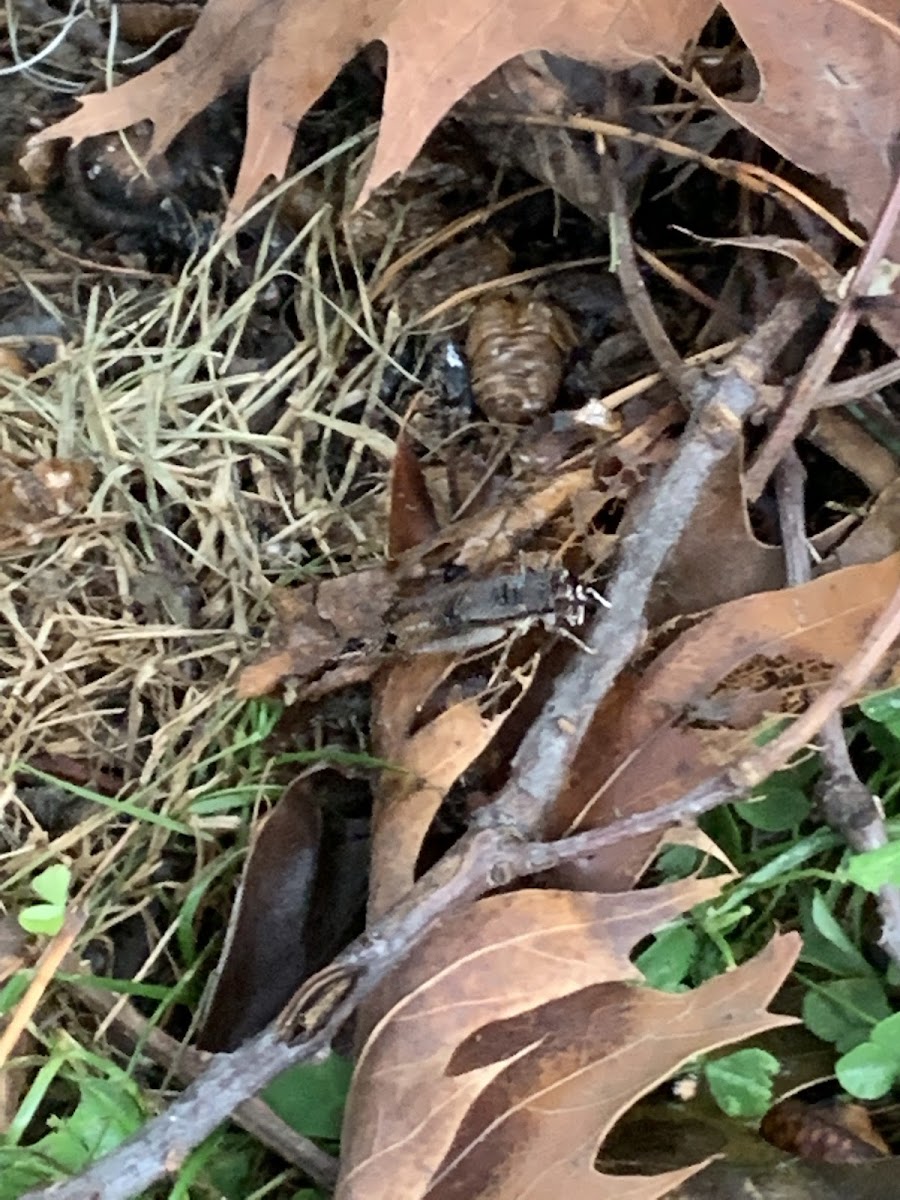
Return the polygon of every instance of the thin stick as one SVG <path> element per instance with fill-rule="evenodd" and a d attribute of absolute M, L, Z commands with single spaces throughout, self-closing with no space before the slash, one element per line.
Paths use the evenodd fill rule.
<path fill-rule="evenodd" d="M 778 468 L 775 479 L 779 519 L 786 569 L 786 579 L 789 587 L 796 587 L 811 581 L 811 559 L 805 525 L 805 470 L 796 451 L 792 447 L 785 456 Z"/>
<path fill-rule="evenodd" d="M 842 836 L 848 845 L 858 852 L 881 847 L 889 843 L 883 810 L 877 798 L 859 777 L 851 759 L 841 714 L 838 709 L 823 724 L 818 740 L 824 771 L 817 790 L 821 811 L 828 825 Z M 791 447 L 776 470 L 776 490 L 789 586 L 799 586 L 811 580 L 811 559 L 805 531 L 805 473 L 796 451 Z M 882 945 L 895 963 L 900 963 L 900 888 L 886 884 L 879 891 L 878 903 L 882 924 Z"/>
<path fill-rule="evenodd" d="M 150 1025 L 129 1000 L 121 1007 L 116 996 L 88 982 L 67 985 L 85 1006 L 104 1018 L 114 1015 L 113 1030 L 157 1063 L 163 1066 L 182 1083 L 191 1083 L 205 1071 L 211 1059 L 210 1055 L 181 1043 L 161 1030 Z M 335 1159 L 289 1126 L 261 1099 L 249 1099 L 237 1107 L 233 1114 L 234 1121 L 264 1145 L 301 1170 L 318 1186 L 330 1191 L 334 1188 L 337 1176 L 337 1163 Z"/>
<path fill-rule="evenodd" d="M 872 235 L 844 298 L 837 309 L 827 331 L 799 377 L 786 407 L 767 440 L 746 473 L 746 486 L 749 499 L 754 500 L 758 498 L 779 461 L 802 430 L 859 320 L 859 299 L 867 295 L 887 250 L 900 214 L 900 172 L 898 172 L 892 189 L 884 205 Z"/>
<path fill-rule="evenodd" d="M 87 913 L 77 908 L 66 913 L 62 927 L 45 948 L 36 966 L 34 975 L 24 995 L 17 1005 L 0 1038 L 0 1069 L 4 1066 L 12 1053 L 21 1034 L 34 1014 L 55 974 L 85 923 Z"/>
<path fill-rule="evenodd" d="M 482 820 L 518 827 L 525 838 L 542 829 L 580 743 L 590 725 L 596 709 L 645 637 L 645 611 L 657 574 L 691 518 L 714 467 L 731 453 L 741 436 L 743 418 L 754 409 L 764 372 L 803 321 L 808 293 L 805 282 L 781 300 L 762 327 L 715 375 L 702 376 L 692 384 L 693 415 L 673 462 L 646 499 L 645 508 L 632 533 L 623 540 L 619 565 L 606 593 L 611 607 L 586 638 L 593 656 L 579 655 L 555 684 L 552 695 L 524 737 L 514 760 L 509 784 L 482 814 Z"/>
<path fill-rule="evenodd" d="M 727 158 L 717 158 L 666 138 L 634 130 L 627 126 L 596 118 L 579 116 L 558 117 L 546 115 L 480 111 L 467 117 L 470 121 L 564 128 L 591 133 L 606 138 L 620 139 L 657 150 L 662 153 L 695 163 L 758 194 L 772 197 L 789 207 L 788 201 L 794 202 L 820 218 L 852 245 L 860 247 L 864 244 L 854 231 L 796 186 L 759 166 Z"/>
<path fill-rule="evenodd" d="M 823 388 L 816 403 L 815 408 L 835 407 L 849 404 L 900 381 L 900 357 L 886 364 L 853 378 Z"/>
<path fill-rule="evenodd" d="M 648 391 L 664 379 L 663 373 L 657 371 L 642 377 L 603 396 L 602 401 L 605 407 L 611 410 L 620 406 L 629 400 Z M 734 339 L 692 354 L 684 359 L 684 365 L 688 367 L 705 365 L 728 355 L 741 344 L 742 339 Z"/>
<path fill-rule="evenodd" d="M 661 373 L 680 394 L 685 386 L 685 369 L 684 364 L 656 312 L 638 266 L 624 191 L 615 163 L 608 154 L 603 161 L 603 175 L 611 197 L 612 209 L 609 217 L 611 241 L 618 258 L 617 272 L 624 296 L 634 319 Z"/>

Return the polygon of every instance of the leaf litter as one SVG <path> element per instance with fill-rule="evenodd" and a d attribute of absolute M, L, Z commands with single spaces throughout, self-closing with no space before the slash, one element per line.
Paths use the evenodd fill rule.
<path fill-rule="evenodd" d="M 521 124 L 535 147 L 563 147 L 563 160 L 537 152 L 519 160 L 544 184 L 574 200 L 561 223 L 507 159 L 462 169 L 432 143 L 396 189 L 384 183 L 409 165 L 441 117 L 512 55 L 541 47 L 618 69 L 681 56 L 711 7 L 683 3 L 653 13 L 474 1 L 449 16 L 415 5 L 300 7 L 287 16 L 275 8 L 211 0 L 183 47 L 37 139 L 86 139 L 150 118 L 156 152 L 167 152 L 166 202 L 178 204 L 182 164 L 199 140 L 201 158 L 211 153 L 216 118 L 179 131 L 242 76 L 251 76 L 245 155 L 230 179 L 233 223 L 268 177 L 286 172 L 296 124 L 362 44 L 381 38 L 388 46 L 384 108 L 377 149 L 361 152 L 358 132 L 318 156 L 308 146 L 295 176 L 240 217 L 237 247 L 208 236 L 206 211 L 169 223 L 165 252 L 118 226 L 74 274 L 62 352 L 50 362 L 33 357 L 25 323 L 4 374 L 0 530 L 7 583 L 1 653 L 13 871 L 9 895 L 19 902 L 32 873 L 60 857 L 114 933 L 111 955 L 93 970 L 127 977 L 130 958 L 162 981 L 202 972 L 240 858 L 249 854 L 208 1044 L 231 1047 L 263 1025 L 315 967 L 303 960 L 324 905 L 347 919 L 332 954 L 361 924 L 357 898 L 321 899 L 310 921 L 311 894 L 332 871 L 319 839 L 325 797 L 357 785 L 369 796 L 373 821 L 368 921 L 398 902 L 517 772 L 517 747 L 574 655 L 651 486 L 676 456 L 685 414 L 628 320 L 610 325 L 609 308 L 637 315 L 635 299 L 608 285 L 598 131 L 588 146 L 573 114 L 583 106 L 534 108 L 567 75 L 562 60 L 525 55 L 534 82 Z M 737 967 L 677 996 L 638 987 L 630 955 L 642 939 L 729 883 L 726 877 L 636 889 L 661 841 L 639 840 L 449 913 L 362 1007 L 338 1195 L 665 1195 L 703 1164 L 658 1177 L 612 1179 L 594 1169 L 598 1149 L 616 1119 L 687 1060 L 789 1020 L 766 1011 L 798 953 L 795 934 L 782 935 Z M 711 478 L 648 606 L 654 629 L 600 706 L 554 803 L 548 837 L 659 807 L 739 759 L 765 724 L 802 709 L 847 666 L 896 587 L 896 539 L 883 532 L 863 566 L 843 567 L 841 532 L 824 509 L 807 513 L 822 577 L 788 591 L 781 586 L 781 546 L 763 505 L 748 505 L 741 479 L 741 452 Z M 744 128 L 845 192 L 849 214 L 871 233 L 889 184 L 895 26 L 879 6 L 829 5 L 826 35 L 811 4 L 799 8 L 789 54 L 776 11 L 726 6 L 755 60 L 738 45 L 738 80 L 723 49 L 688 60 L 664 132 L 702 101 L 718 112 L 711 148 L 730 136 L 748 159 L 746 199 L 759 147 Z M 743 312 L 763 313 L 753 252 L 770 235 L 764 208 L 754 210 L 755 241 L 718 194 L 714 233 L 693 264 L 677 252 L 655 269 L 654 300 L 686 351 L 748 328 Z M 635 132 L 646 174 L 675 197 L 665 220 L 696 229 L 712 194 L 687 173 L 671 186 L 664 137 Z M 13 217 L 46 255 L 46 221 L 32 196 L 4 209 L 4 255 Z M 849 264 L 839 214 L 818 227 L 815 253 L 840 276 Z M 252 707 L 235 742 L 234 687 L 244 699 L 276 694 L 288 706 L 281 722 Z M 840 475 L 837 495 L 862 511 L 891 486 Z M 805 235 L 835 197 L 807 178 Z M 880 443 L 871 411 L 854 426 L 861 461 Z M 297 928 L 298 954 L 272 939 L 282 904 Z M 645 239 L 661 236 L 652 203 L 633 195 Z M 273 607 L 279 619 L 270 647 L 253 658 L 252 643 Z M 318 753 L 340 769 L 290 781 Z M 554 122 L 556 144 L 527 133 L 529 118 Z M 456 360 L 471 359 L 471 389 L 450 374 Z M 682 841 L 709 851 L 708 834 L 681 830 Z M 789 268 L 767 266 L 766 288 L 777 289 Z M 501 198 L 483 203 L 499 166 Z M 29 267 L 29 298 L 47 282 Z M 890 342 L 890 313 L 871 324 Z M 60 781 L 40 792 L 34 768 Z"/>
<path fill-rule="evenodd" d="M 754 1010 L 754 991 L 764 1003 L 777 987 L 772 974 L 784 976 L 798 947 L 795 936 L 775 944 L 754 970 L 750 962 L 727 981 L 721 977 L 683 997 L 667 997 L 622 985 L 635 977 L 628 946 L 678 908 L 715 893 L 722 882 L 695 882 L 670 889 L 619 896 L 529 890 L 481 901 L 425 942 L 415 961 L 393 981 L 394 997 L 371 1034 L 358 1062 L 347 1122 L 349 1141 L 338 1197 L 369 1195 L 391 1178 L 409 1196 L 454 1194 L 453 1173 L 490 1179 L 487 1195 L 515 1195 L 532 1185 L 548 1196 L 559 1184 L 575 1188 L 578 1195 L 602 1196 L 607 1183 L 591 1169 L 605 1121 L 613 1124 L 623 1097 L 641 1095 L 698 1049 L 729 1038 L 739 1009 L 750 1031 L 786 1021 Z M 481 1165 L 474 1165 L 487 1132 L 516 1151 L 500 1159 L 489 1148 Z M 665 1194 L 673 1185 L 672 1177 L 646 1185 L 648 1196 Z M 417 1153 L 411 1158 L 404 1149 L 414 1130 Z M 506 982 L 501 992 L 493 985 L 499 971 Z M 545 959 L 553 961 L 554 970 L 541 969 Z M 481 970 L 471 970 L 472 961 L 483 960 Z"/>

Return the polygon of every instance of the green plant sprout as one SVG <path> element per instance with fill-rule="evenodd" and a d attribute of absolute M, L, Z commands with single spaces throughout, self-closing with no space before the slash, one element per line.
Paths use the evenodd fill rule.
<path fill-rule="evenodd" d="M 115 1147 L 140 1127 L 147 1113 L 138 1086 L 119 1067 L 82 1047 L 67 1034 L 58 1035 L 46 1060 L 42 1064 L 0 1142 L 0 1200 L 14 1200 L 26 1189 L 42 1185 L 64 1174 L 73 1174 Z M 26 1144 L 29 1126 L 50 1101 L 58 1113 L 49 1115 L 45 1122 L 49 1131 L 37 1140 Z M 71 1091 L 73 1098 L 66 1115 L 59 1112 L 58 1095 Z"/>
<path fill-rule="evenodd" d="M 44 902 L 26 907 L 18 915 L 19 924 L 28 933 L 53 936 L 59 932 L 64 923 L 71 880 L 71 869 L 66 865 L 59 863 L 50 866 L 34 877 L 31 882 L 33 892 Z"/>
<path fill-rule="evenodd" d="M 900 1081 L 900 1013 L 896 1013 L 879 1021 L 872 1029 L 867 1039 L 843 1055 L 838 1060 L 835 1067 L 837 1078 L 841 1085 L 850 1095 L 863 1100 L 874 1100 L 883 1096 Z"/>
<path fill-rule="evenodd" d="M 742 1049 L 716 1059 L 702 1062 L 700 1066 L 714 1100 L 725 1114 L 735 1118 L 752 1119 L 762 1117 L 773 1103 L 773 1082 L 781 1067 L 779 1060 L 767 1051 L 752 1047 Z"/>

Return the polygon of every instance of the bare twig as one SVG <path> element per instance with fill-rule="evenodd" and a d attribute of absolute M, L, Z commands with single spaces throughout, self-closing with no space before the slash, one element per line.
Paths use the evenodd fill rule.
<path fill-rule="evenodd" d="M 832 681 L 807 710 L 776 738 L 675 801 L 654 811 L 638 813 L 609 825 L 554 842 L 527 846 L 532 872 L 544 871 L 563 863 L 587 859 L 602 848 L 630 838 L 657 831 L 676 822 L 693 820 L 719 805 L 739 798 L 787 764 L 795 754 L 804 749 L 815 739 L 828 719 L 856 696 L 900 635 L 900 591 L 899 587 L 857 653 L 836 674 Z"/>
<path fill-rule="evenodd" d="M 182 1083 L 190 1083 L 204 1072 L 210 1061 L 211 1055 L 185 1045 L 153 1026 L 129 1003 L 120 1006 L 118 996 L 87 983 L 69 984 L 70 989 L 88 1009 L 105 1018 L 114 1012 L 113 1032 L 121 1035 L 133 1046 L 139 1046 L 148 1057 L 165 1068 Z M 329 1191 L 333 1189 L 337 1176 L 337 1163 L 335 1159 L 289 1126 L 261 1099 L 248 1099 L 236 1107 L 232 1117 L 237 1124 L 286 1161 L 302 1170 L 315 1184 Z"/>
<path fill-rule="evenodd" d="M 605 181 L 611 197 L 612 207 L 609 217 L 613 256 L 617 263 L 617 271 L 622 290 L 632 316 L 662 374 L 680 394 L 686 384 L 686 368 L 658 316 L 640 273 L 632 235 L 624 190 L 614 162 L 608 153 L 603 163 Z"/>
<path fill-rule="evenodd" d="M 794 213 L 797 206 L 815 215 L 852 245 L 859 246 L 863 244 L 856 233 L 798 187 L 760 166 L 731 159 L 713 157 L 689 146 L 603 119 L 578 115 L 559 116 L 534 113 L 525 114 L 480 109 L 477 113 L 469 113 L 466 119 L 473 121 L 561 127 L 584 132 L 604 138 L 621 139 L 684 160 L 695 163 L 755 193 L 771 197 Z"/>
<path fill-rule="evenodd" d="M 851 760 L 839 708 L 823 724 L 818 740 L 823 766 L 823 777 L 818 788 L 818 798 L 825 821 L 856 851 L 870 850 L 887 844 L 888 838 L 881 804 L 859 777 Z M 776 470 L 776 487 L 788 585 L 798 587 L 811 579 L 811 563 L 805 531 L 804 502 L 804 470 L 795 450 L 791 447 Z M 879 891 L 879 909 L 882 921 L 882 944 L 894 962 L 900 962 L 900 887 L 887 885 Z"/>
<path fill-rule="evenodd" d="M 807 291 L 803 283 L 796 291 L 792 288 L 753 337 L 721 367 L 711 369 L 693 385 L 693 416 L 674 460 L 651 493 L 633 532 L 624 538 L 618 567 L 606 594 L 611 606 L 586 639 L 595 656 L 578 656 L 556 684 L 553 694 L 526 734 L 514 760 L 510 783 L 483 815 L 484 820 L 516 825 L 525 837 L 542 830 L 575 753 L 601 701 L 644 638 L 646 606 L 657 574 L 689 521 L 713 468 L 731 452 L 741 435 L 742 419 L 755 407 L 756 391 L 768 367 L 805 318 Z"/>
<path fill-rule="evenodd" d="M 806 535 L 805 514 L 805 470 L 796 450 L 792 447 L 783 458 L 776 473 L 775 483 L 783 550 L 785 559 L 787 585 L 794 588 L 811 580 L 811 559 Z"/>
<path fill-rule="evenodd" d="M 820 736 L 824 773 L 818 789 L 818 796 L 823 815 L 828 825 L 842 834 L 850 847 L 858 853 L 879 848 L 889 843 L 880 801 L 859 778 L 851 761 L 840 717 L 836 715 L 826 723 Z M 894 963 L 900 965 L 900 888 L 887 883 L 878 890 L 878 908 L 882 926 L 881 944 Z"/>
<path fill-rule="evenodd" d="M 900 172 L 884 205 L 870 240 L 850 283 L 847 293 L 839 305 L 825 334 L 798 379 L 788 402 L 770 435 L 746 473 L 747 492 L 751 500 L 758 498 L 779 461 L 801 431 L 841 355 L 860 317 L 859 300 L 868 295 L 900 215 Z"/>
<path fill-rule="evenodd" d="M 816 403 L 815 408 L 835 407 L 845 405 L 867 396 L 900 380 L 900 357 L 873 370 L 855 377 L 823 388 Z"/>
<path fill-rule="evenodd" d="M 661 372 L 655 371 L 602 396 L 602 404 L 608 410 L 613 410 L 637 396 L 647 392 L 664 378 Z M 702 366 L 728 355 L 741 344 L 742 339 L 733 339 L 688 356 L 683 360 L 686 368 Z M 781 398 L 781 389 L 765 389 L 774 392 Z M 590 402 L 584 408 L 590 409 Z M 573 416 L 577 416 L 577 412 L 586 410 L 577 410 Z"/>

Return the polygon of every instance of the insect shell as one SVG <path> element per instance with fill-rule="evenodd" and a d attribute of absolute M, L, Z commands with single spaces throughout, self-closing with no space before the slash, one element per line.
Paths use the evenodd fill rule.
<path fill-rule="evenodd" d="M 477 308 L 469 324 L 466 345 L 475 398 L 479 406 L 488 417 L 501 422 L 526 423 L 549 411 L 556 401 L 563 377 L 566 357 L 575 344 L 574 330 L 562 310 L 541 301 L 500 298 L 483 301 Z"/>

